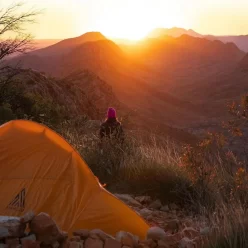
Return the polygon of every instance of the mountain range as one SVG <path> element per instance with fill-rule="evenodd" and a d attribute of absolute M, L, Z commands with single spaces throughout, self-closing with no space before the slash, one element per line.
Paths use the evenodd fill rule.
<path fill-rule="evenodd" d="M 135 121 L 139 128 L 143 127 L 172 134 L 178 138 L 183 137 L 194 138 L 184 131 L 192 127 L 199 127 L 209 122 L 209 127 L 221 118 L 226 118 L 227 114 L 226 107 L 227 102 L 238 98 L 248 89 L 247 82 L 247 55 L 233 43 L 227 43 L 217 40 L 212 40 L 204 37 L 189 29 L 185 35 L 183 29 L 164 30 L 157 29 L 145 39 L 139 42 L 133 43 L 118 44 L 98 32 L 87 33 L 79 37 L 64 40 L 42 49 L 36 50 L 27 54 L 11 60 L 11 65 L 15 65 L 18 61 L 22 61 L 22 67 L 42 72 L 49 76 L 62 80 L 73 75 L 81 75 L 82 80 L 87 76 L 81 71 L 89 71 L 97 76 L 113 89 L 113 93 L 118 101 L 122 103 L 125 108 L 136 113 Z"/>

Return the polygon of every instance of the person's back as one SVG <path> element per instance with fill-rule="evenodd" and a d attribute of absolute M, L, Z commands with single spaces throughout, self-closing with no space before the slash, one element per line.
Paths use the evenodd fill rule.
<path fill-rule="evenodd" d="M 111 108 L 108 109 L 107 118 L 105 122 L 101 124 L 100 133 L 100 137 L 101 139 L 105 138 L 109 138 L 111 139 L 113 138 L 118 140 L 123 141 L 124 136 L 123 136 L 124 134 L 121 123 L 117 120 L 116 113 L 115 109 Z"/>

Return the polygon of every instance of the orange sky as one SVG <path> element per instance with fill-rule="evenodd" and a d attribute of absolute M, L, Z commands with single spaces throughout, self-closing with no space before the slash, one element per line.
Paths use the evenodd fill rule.
<path fill-rule="evenodd" d="M 174 26 L 186 28 L 191 28 L 200 33 L 205 34 L 225 35 L 226 34 L 248 34 L 248 0 L 28 0 L 24 0 L 26 3 L 25 9 L 34 6 L 39 9 L 44 9 L 43 15 L 38 18 L 38 24 L 33 25 L 30 29 L 37 39 L 58 39 L 77 36 L 89 31 L 100 31 L 105 35 L 111 37 L 137 39 L 144 37 L 148 32 L 157 27 L 167 27 L 169 28 Z M 11 1 L 0 0 L 1 6 L 10 4 Z"/>

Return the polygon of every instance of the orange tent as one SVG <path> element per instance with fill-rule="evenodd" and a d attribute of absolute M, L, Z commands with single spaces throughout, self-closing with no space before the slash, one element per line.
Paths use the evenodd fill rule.
<path fill-rule="evenodd" d="M 149 227 L 142 218 L 114 196 L 101 187 L 96 178 L 85 162 L 75 150 L 61 137 L 50 129 L 42 125 L 30 121 L 18 120 L 9 122 L 0 127 L 0 215 L 20 216 L 32 209 L 35 213 L 44 212 L 50 214 L 62 229 L 70 233 L 74 230 L 79 229 L 93 229 L 98 228 L 112 235 L 121 230 L 130 232 L 144 238 Z"/>

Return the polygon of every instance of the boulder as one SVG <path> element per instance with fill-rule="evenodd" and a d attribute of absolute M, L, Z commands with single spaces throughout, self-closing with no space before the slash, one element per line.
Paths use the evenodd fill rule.
<path fill-rule="evenodd" d="M 45 213 L 41 213 L 36 216 L 33 219 L 30 223 L 30 228 L 31 232 L 35 234 L 37 238 L 37 240 L 41 242 L 41 244 L 48 245 L 50 245 L 57 241 L 59 241 L 64 239 L 68 236 L 65 232 L 61 232 L 54 220 L 47 214 Z"/>
<path fill-rule="evenodd" d="M 163 240 L 166 236 L 166 234 L 164 230 L 158 227 L 152 227 L 148 230 L 147 235 L 147 240 Z"/>
<path fill-rule="evenodd" d="M 85 229 L 81 229 L 81 230 L 74 231 L 73 234 L 75 236 L 80 236 L 82 240 L 84 240 L 88 238 L 89 236 L 90 231 Z"/>
<path fill-rule="evenodd" d="M 4 216 L 0 216 L 0 239 L 11 237 L 20 237 L 24 236 L 24 233 L 26 228 L 26 224 L 21 222 L 19 217 L 12 217 Z"/>
<path fill-rule="evenodd" d="M 136 200 L 131 196 L 127 194 L 115 194 L 116 197 L 121 200 L 128 205 L 130 205 L 136 207 L 141 207 L 142 205 Z"/>
<path fill-rule="evenodd" d="M 161 201 L 159 200 L 157 200 L 153 202 L 149 205 L 149 208 L 157 209 L 157 210 L 161 209 L 162 205 Z"/>
<path fill-rule="evenodd" d="M 20 221 L 23 223 L 27 223 L 31 222 L 34 217 L 35 217 L 35 215 L 33 211 L 30 211 L 28 212 L 21 217 Z"/>
<path fill-rule="evenodd" d="M 132 248 L 137 246 L 139 242 L 139 238 L 136 236 L 128 232 L 121 231 L 116 234 L 116 240 L 120 242 L 121 242 L 122 246 L 127 246 Z"/>
<path fill-rule="evenodd" d="M 120 242 L 114 239 L 108 239 L 105 241 L 104 248 L 122 248 L 122 246 Z"/>
<path fill-rule="evenodd" d="M 84 244 L 84 248 L 103 248 L 104 244 L 102 240 L 98 239 L 95 239 L 89 238 L 87 239 L 86 239 Z"/>
<path fill-rule="evenodd" d="M 141 203 L 142 204 L 148 204 L 152 202 L 150 201 L 152 201 L 150 196 L 137 196 L 139 197 L 135 197 L 135 200 Z"/>

